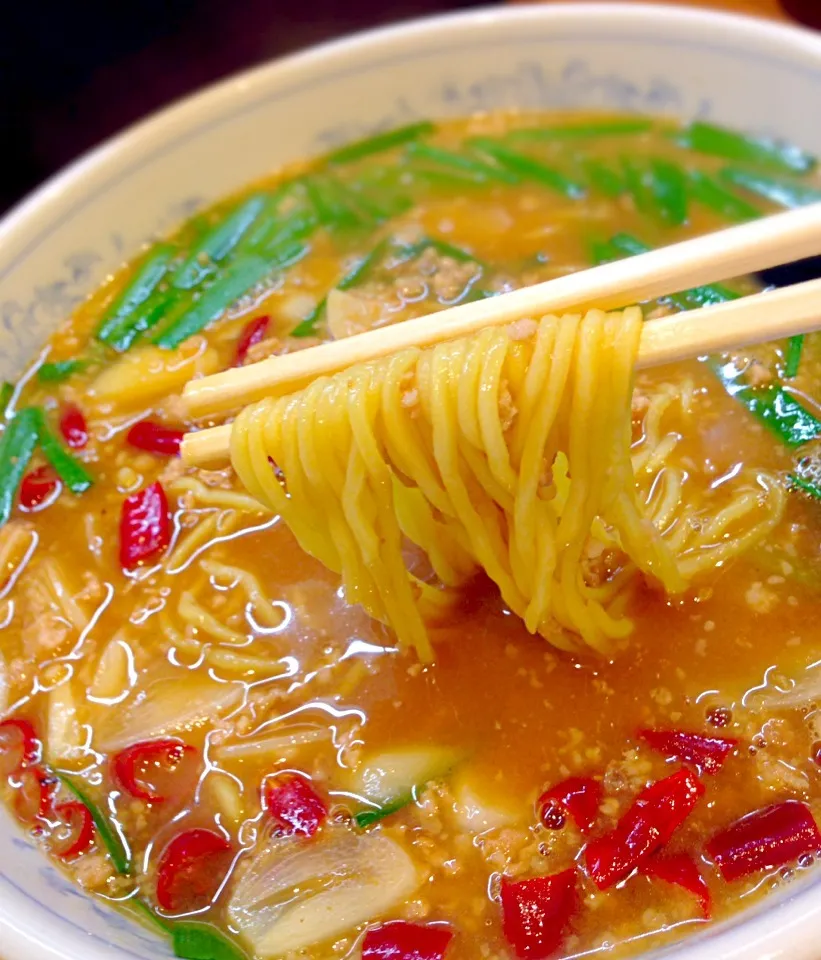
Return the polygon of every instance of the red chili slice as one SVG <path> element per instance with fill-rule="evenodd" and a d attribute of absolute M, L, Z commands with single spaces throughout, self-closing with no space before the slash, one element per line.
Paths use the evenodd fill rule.
<path fill-rule="evenodd" d="M 53 831 L 49 840 L 49 846 L 54 854 L 64 860 L 71 860 L 87 851 L 92 845 L 94 838 L 94 822 L 89 809 L 77 800 L 55 805 L 53 815 L 59 820 L 59 824 Z"/>
<path fill-rule="evenodd" d="M 285 835 L 313 836 L 327 817 L 327 806 L 305 778 L 296 775 L 288 774 L 277 777 L 269 777 L 263 782 L 262 793 L 262 806 L 277 823 Z"/>
<path fill-rule="evenodd" d="M 163 851 L 158 862 L 156 896 L 159 906 L 165 911 L 172 914 L 187 913 L 208 905 L 217 893 L 229 869 L 234 855 L 232 845 L 221 835 L 205 828 L 194 828 L 179 834 L 169 842 Z"/>
<path fill-rule="evenodd" d="M 42 466 L 32 471 L 24 476 L 20 485 L 19 500 L 20 506 L 27 510 L 34 510 L 41 507 L 50 505 L 59 495 L 62 485 L 59 479 L 50 466 Z"/>
<path fill-rule="evenodd" d="M 237 343 L 234 366 L 241 366 L 247 357 L 247 355 L 251 348 L 265 339 L 270 322 L 270 316 L 264 315 L 251 320 L 243 329 Z"/>
<path fill-rule="evenodd" d="M 537 807 L 541 821 L 546 827 L 555 829 L 563 826 L 565 817 L 569 814 L 583 834 L 589 832 L 597 819 L 602 798 L 602 786 L 599 781 L 588 777 L 571 777 L 551 787 L 540 796 L 537 802 Z"/>
<path fill-rule="evenodd" d="M 558 874 L 519 881 L 502 878 L 501 895 L 503 933 L 518 957 L 536 960 L 549 956 L 561 946 L 565 929 L 575 909 L 577 903 L 575 870 L 572 868 Z"/>
<path fill-rule="evenodd" d="M 625 877 L 644 862 L 667 842 L 692 811 L 695 805 L 704 792 L 704 786 L 690 769 L 682 769 L 676 773 L 643 789 L 612 832 L 589 843 L 584 852 L 586 866 L 589 875 L 600 889 L 606 889 Z"/>
<path fill-rule="evenodd" d="M 113 759 L 114 775 L 123 789 L 136 798 L 155 803 L 167 801 L 170 797 L 186 795 L 191 792 L 197 780 L 199 764 L 198 751 L 194 747 L 176 739 L 169 738 L 136 743 L 119 752 Z"/>
<path fill-rule="evenodd" d="M 171 537 L 170 515 L 166 496 L 162 486 L 158 481 L 130 496 L 123 502 L 120 523 L 120 539 L 119 550 L 121 567 L 130 570 L 158 558 L 168 547 Z"/>
<path fill-rule="evenodd" d="M 669 757 L 697 765 L 704 773 L 713 774 L 718 772 L 730 754 L 738 745 L 738 740 L 678 730 L 653 730 L 645 729 L 639 731 L 639 736 L 647 742 L 651 748 Z"/>
<path fill-rule="evenodd" d="M 821 834 L 809 808 L 805 803 L 794 800 L 788 800 L 751 813 L 738 820 L 711 839 L 707 846 L 708 853 L 716 863 L 724 879 L 730 881 L 764 870 L 773 870 L 793 862 L 804 855 L 821 851 Z"/>
<path fill-rule="evenodd" d="M 12 717 L 0 723 L 0 777 L 4 778 L 19 773 L 22 769 L 35 763 L 39 760 L 41 753 L 41 744 L 31 723 L 25 719 Z"/>
<path fill-rule="evenodd" d="M 52 811 L 52 804 L 56 781 L 42 767 L 33 766 L 23 769 L 14 779 L 16 788 L 13 795 L 13 806 L 15 814 L 20 821 L 27 824 L 33 824 L 40 820 L 47 819 Z"/>
<path fill-rule="evenodd" d="M 171 428 L 159 422 L 147 419 L 135 423 L 129 430 L 126 436 L 127 442 L 135 448 L 155 454 L 169 456 L 179 456 L 181 442 L 184 434 L 183 430 Z"/>
<path fill-rule="evenodd" d="M 404 921 L 392 921 L 370 929 L 366 932 L 362 946 L 362 960 L 442 960 L 453 935 L 452 931 L 446 925 L 417 924 Z"/>
<path fill-rule="evenodd" d="M 67 445 L 74 449 L 82 449 L 87 445 L 89 437 L 87 422 L 81 410 L 75 405 L 68 405 L 63 411 L 59 423 L 59 429 Z"/>
<path fill-rule="evenodd" d="M 640 867 L 640 872 L 651 878 L 656 878 L 668 883 L 682 887 L 696 898 L 700 906 L 705 919 L 709 919 L 711 914 L 711 898 L 708 886 L 692 857 L 688 853 L 681 852 L 664 855 L 655 855 Z"/>

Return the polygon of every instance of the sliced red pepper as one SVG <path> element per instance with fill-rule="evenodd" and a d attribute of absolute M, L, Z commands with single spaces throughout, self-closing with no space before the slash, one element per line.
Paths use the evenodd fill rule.
<path fill-rule="evenodd" d="M 155 454 L 167 456 L 179 456 L 181 443 L 184 434 L 183 430 L 171 428 L 157 421 L 147 419 L 135 423 L 129 430 L 126 436 L 127 442 L 135 448 Z"/>
<path fill-rule="evenodd" d="M 189 794 L 196 784 L 199 771 L 199 757 L 196 748 L 177 739 L 167 738 L 136 743 L 124 749 L 113 757 L 113 766 L 115 777 L 124 790 L 136 798 L 155 803 L 163 802 L 174 796 L 178 797 Z"/>
<path fill-rule="evenodd" d="M 549 956 L 560 947 L 566 927 L 575 909 L 577 901 L 575 869 L 571 868 L 557 874 L 518 881 L 502 878 L 501 893 L 503 932 L 518 957 L 536 960 Z"/>
<path fill-rule="evenodd" d="M 270 316 L 264 315 L 249 321 L 243 329 L 237 343 L 235 359 L 235 366 L 242 366 L 251 348 L 265 339 L 270 323 Z"/>
<path fill-rule="evenodd" d="M 704 792 L 704 786 L 690 769 L 682 769 L 676 773 L 643 789 L 612 832 L 590 842 L 584 850 L 587 872 L 600 889 L 606 889 L 626 877 L 666 843 L 689 815 Z"/>
<path fill-rule="evenodd" d="M 709 919 L 711 912 L 711 896 L 706 882 L 692 857 L 688 853 L 680 852 L 666 855 L 656 854 L 641 866 L 640 872 L 651 878 L 656 878 L 668 883 L 680 886 L 696 898 L 700 906 L 705 919 Z"/>
<path fill-rule="evenodd" d="M 59 823 L 49 838 L 49 846 L 54 854 L 64 860 L 71 860 L 84 853 L 91 847 L 94 839 L 94 823 L 90 810 L 77 800 L 55 805 L 53 812 Z"/>
<path fill-rule="evenodd" d="M 653 730 L 645 729 L 639 731 L 639 736 L 647 742 L 651 748 L 671 758 L 697 765 L 704 773 L 713 774 L 718 772 L 728 757 L 738 745 L 738 740 L 678 730 Z"/>
<path fill-rule="evenodd" d="M 87 445 L 89 437 L 88 426 L 84 415 L 78 406 L 72 404 L 65 407 L 60 418 L 59 425 L 60 432 L 69 448 L 82 449 Z"/>
<path fill-rule="evenodd" d="M 14 778 L 12 782 L 16 788 L 13 795 L 13 806 L 15 814 L 20 821 L 26 824 L 34 824 L 39 820 L 44 820 L 48 818 L 52 811 L 53 796 L 56 788 L 56 781 L 45 769 L 39 766 L 32 766 L 23 769 Z"/>
<path fill-rule="evenodd" d="M 0 722 L 0 777 L 6 777 L 18 774 L 22 769 L 35 763 L 40 759 L 41 751 L 41 745 L 33 726 L 29 721 L 22 718 L 12 717 Z"/>
<path fill-rule="evenodd" d="M 170 515 L 166 496 L 162 486 L 158 481 L 130 496 L 123 502 L 120 523 L 120 541 L 119 550 L 121 567 L 130 571 L 143 564 L 157 559 L 168 547 L 171 537 Z"/>
<path fill-rule="evenodd" d="M 26 510 L 34 510 L 41 507 L 50 505 L 59 495 L 62 488 L 61 482 L 51 467 L 44 465 L 32 471 L 24 476 L 21 482 L 19 496 L 20 506 Z"/>
<path fill-rule="evenodd" d="M 403 921 L 393 921 L 368 929 L 363 940 L 361 955 L 363 960 L 442 960 L 453 934 L 449 927 L 442 925 L 420 924 Z"/>
<path fill-rule="evenodd" d="M 821 851 L 821 834 L 809 808 L 805 803 L 794 800 L 788 800 L 746 815 L 712 838 L 707 846 L 707 851 L 717 865 L 724 879 L 730 881 L 764 870 L 773 870 L 793 862 L 804 855 Z"/>
<path fill-rule="evenodd" d="M 541 821 L 546 827 L 555 829 L 564 825 L 565 818 L 568 814 L 583 833 L 589 832 L 597 819 L 602 798 L 602 787 L 601 782 L 589 777 L 570 777 L 551 787 L 540 796 L 537 802 L 537 807 Z"/>
<path fill-rule="evenodd" d="M 225 837 L 213 831 L 202 828 L 195 828 L 180 833 L 169 842 L 163 851 L 158 862 L 156 896 L 158 905 L 166 912 L 175 914 L 192 912 L 208 905 L 213 899 L 225 879 L 234 856 L 232 845 Z"/>
<path fill-rule="evenodd" d="M 262 806 L 272 817 L 285 835 L 298 835 L 309 837 L 314 835 L 327 817 L 327 808 L 325 803 L 305 778 L 296 775 L 289 774 L 281 776 L 265 778 L 262 789 Z"/>

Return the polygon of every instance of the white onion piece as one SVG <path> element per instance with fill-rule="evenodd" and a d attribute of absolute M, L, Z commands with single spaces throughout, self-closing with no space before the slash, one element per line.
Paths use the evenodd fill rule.
<path fill-rule="evenodd" d="M 214 748 L 214 755 L 223 759 L 267 758 L 273 756 L 278 758 L 287 757 L 302 746 L 328 740 L 330 739 L 330 730 L 326 727 L 297 726 L 290 728 L 283 728 L 274 735 L 240 738 L 229 743 L 220 744 Z"/>
<path fill-rule="evenodd" d="M 377 301 L 366 300 L 351 293 L 334 288 L 329 292 L 326 303 L 326 313 L 328 328 L 335 339 L 343 339 L 370 330 L 380 320 L 381 310 Z"/>
<path fill-rule="evenodd" d="M 243 693 L 243 685 L 236 683 L 221 683 L 208 677 L 182 672 L 182 676 L 164 677 L 147 684 L 137 697 L 124 705 L 102 709 L 94 726 L 97 745 L 106 752 L 119 749 L 131 743 L 166 735 L 179 733 L 208 721 L 212 722 L 240 703 Z"/>
<path fill-rule="evenodd" d="M 785 689 L 780 689 L 773 687 L 766 687 L 760 691 L 756 690 L 748 699 L 747 706 L 753 709 L 770 709 L 795 708 L 810 705 L 814 703 L 821 704 L 821 668 L 814 667 L 808 669 L 805 676 L 796 680 L 791 688 Z"/>
<path fill-rule="evenodd" d="M 0 651 L 0 720 L 8 709 L 9 704 L 10 682 L 8 671 L 5 660 Z"/>
<path fill-rule="evenodd" d="M 527 805 L 521 804 L 522 810 L 516 809 L 498 797 L 494 797 L 486 785 L 480 786 L 463 776 L 457 778 L 453 786 L 454 803 L 452 808 L 454 824 L 460 829 L 468 833 L 476 835 L 490 830 L 511 826 L 522 818 L 522 813 Z"/>
<path fill-rule="evenodd" d="M 381 833 L 357 834 L 343 827 L 325 829 L 312 841 L 287 838 L 270 839 L 256 855 L 248 871 L 239 879 L 228 906 L 229 917 L 260 960 L 268 960 L 324 942 L 348 932 L 358 925 L 382 916 L 409 897 L 422 879 L 409 855 L 394 841 Z"/>
<path fill-rule="evenodd" d="M 458 761 L 459 755 L 452 749 L 433 746 L 400 749 L 366 757 L 357 768 L 352 786 L 353 791 L 377 804 L 384 804 L 411 795 L 414 788 L 420 788 L 430 781 L 445 776 Z"/>
<path fill-rule="evenodd" d="M 66 761 L 80 753 L 83 745 L 81 730 L 77 714 L 77 708 L 71 684 L 67 682 L 51 690 L 48 695 L 47 732 L 45 747 L 45 757 L 52 762 Z"/>

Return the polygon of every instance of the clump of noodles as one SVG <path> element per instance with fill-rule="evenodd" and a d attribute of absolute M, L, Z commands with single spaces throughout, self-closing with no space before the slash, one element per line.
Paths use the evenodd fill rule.
<path fill-rule="evenodd" d="M 639 309 L 608 315 L 599 311 L 494 329 L 425 350 L 413 349 L 318 380 L 297 394 L 252 405 L 237 418 L 232 433 L 232 463 L 247 490 L 283 517 L 305 550 L 342 575 L 347 598 L 395 629 L 401 643 L 415 648 L 424 660 L 432 655 L 424 618 L 436 589 L 409 573 L 402 556 L 404 537 L 426 552 L 437 578 L 448 589 L 457 588 L 482 567 L 498 586 L 505 602 L 529 627 L 564 649 L 578 649 L 578 638 L 602 653 L 631 631 L 631 622 L 620 612 L 617 594 L 585 580 L 584 565 L 595 528 L 605 530 L 637 568 L 654 577 L 670 592 L 681 591 L 686 584 L 658 530 L 644 516 L 637 496 L 629 450 L 632 371 L 642 325 Z"/>

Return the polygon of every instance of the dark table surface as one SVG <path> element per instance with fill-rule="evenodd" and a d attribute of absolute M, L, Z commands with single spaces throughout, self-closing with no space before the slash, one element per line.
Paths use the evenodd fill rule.
<path fill-rule="evenodd" d="M 319 41 L 368 27 L 435 12 L 481 5 L 470 0 L 309 0 L 285 3 L 279 0 L 32 0 L 4 3 L 0 46 L 0 210 L 6 208 L 60 167 L 108 136 L 172 100 L 238 70 Z M 782 5 L 798 16 L 821 19 L 821 0 L 668 0 L 784 17 Z"/>

